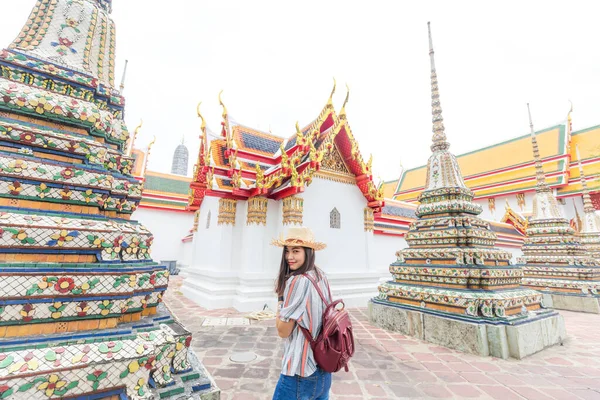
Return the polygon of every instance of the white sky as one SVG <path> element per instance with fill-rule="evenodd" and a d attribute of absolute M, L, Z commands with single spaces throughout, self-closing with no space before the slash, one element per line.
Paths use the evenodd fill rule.
<path fill-rule="evenodd" d="M 374 175 L 389 180 L 397 178 L 400 162 L 408 169 L 427 162 L 431 133 L 430 80 L 426 21 L 431 20 L 444 120 L 452 151 L 459 154 L 528 133 L 526 103 L 530 101 L 536 130 L 565 120 L 570 100 L 574 103 L 574 130 L 600 124 L 600 59 L 598 5 L 596 1 L 504 1 L 495 3 L 476 1 L 270 1 L 114 0 L 113 17 L 117 25 L 117 86 L 126 57 L 129 61 L 125 92 L 127 102 L 126 120 L 132 132 L 141 117 L 145 123 L 136 144 L 144 148 L 155 134 L 157 139 L 148 168 L 169 173 L 174 149 L 184 136 L 190 150 L 190 170 L 197 155 L 199 122 L 194 110 L 199 100 L 210 128 L 218 133 L 221 111 L 216 97 L 224 89 L 223 99 L 232 117 L 244 124 L 282 136 L 293 135 L 296 119 L 303 125 L 315 118 L 328 97 L 334 75 L 339 85 L 333 102 L 339 111 L 345 95 L 345 82 L 350 85 L 351 93 L 347 111 L 350 123 L 365 158 L 374 153 Z M 0 47 L 6 47 L 17 36 L 36 0 L 0 0 Z"/>

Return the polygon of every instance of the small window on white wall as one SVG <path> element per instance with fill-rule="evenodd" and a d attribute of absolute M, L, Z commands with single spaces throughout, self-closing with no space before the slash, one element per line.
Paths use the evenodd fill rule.
<path fill-rule="evenodd" d="M 207 215 L 206 228 L 207 229 L 211 228 L 210 227 L 211 217 L 211 213 L 210 209 Z"/>
<path fill-rule="evenodd" d="M 339 211 L 335 207 L 330 213 L 330 228 L 335 229 L 340 229 L 341 227 L 341 220 Z"/>

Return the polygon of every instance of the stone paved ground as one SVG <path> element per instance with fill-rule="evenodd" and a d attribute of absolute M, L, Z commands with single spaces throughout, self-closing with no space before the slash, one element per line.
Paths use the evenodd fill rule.
<path fill-rule="evenodd" d="M 450 398 L 491 399 L 507 400 L 516 399 L 600 399 L 600 315 L 563 312 L 569 335 L 563 345 L 554 347 L 520 361 L 478 357 L 461 353 L 398 334 L 391 333 L 371 326 L 368 322 L 365 308 L 351 309 L 358 350 L 352 360 L 350 373 L 340 372 L 334 375 L 331 396 L 333 400 L 352 399 Z M 243 315 L 232 309 L 206 311 L 178 291 L 183 279 L 174 276 L 164 301 L 175 315 L 193 334 L 192 346 L 222 391 L 222 399 L 232 400 L 270 399 L 280 372 L 281 344 L 275 329 L 273 320 L 254 323 L 249 326 L 200 326 L 205 317 L 238 317 Z M 234 363 L 228 359 L 234 353 L 251 351 L 259 356 L 255 361 L 245 364 Z"/>

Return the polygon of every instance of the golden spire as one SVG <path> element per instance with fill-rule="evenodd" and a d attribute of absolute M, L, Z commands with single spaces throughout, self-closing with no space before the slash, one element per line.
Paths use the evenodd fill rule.
<path fill-rule="evenodd" d="M 200 137 L 201 141 L 200 148 L 200 157 L 202 157 L 202 160 L 205 166 L 208 166 L 210 162 L 210 152 L 209 145 L 205 120 L 200 111 L 200 106 L 203 102 L 199 102 L 197 106 L 197 115 L 201 120 L 201 133 Z"/>
<path fill-rule="evenodd" d="M 144 120 L 140 119 L 140 123 L 138 125 L 135 129 L 133 135 L 133 137 L 131 137 L 131 142 L 130 142 L 128 147 L 127 154 L 125 155 L 129 156 L 131 155 L 133 150 L 135 141 L 140 129 L 141 129 L 143 125 L 143 121 Z"/>
<path fill-rule="evenodd" d="M 432 38 L 430 26 L 430 22 L 428 22 L 429 44 L 429 49 L 431 72 L 431 95 L 432 101 L 433 143 L 430 149 L 434 152 L 437 151 L 443 151 L 448 149 L 450 145 L 446 140 L 445 130 L 443 122 L 442 112 L 436 71 Z"/>
<path fill-rule="evenodd" d="M 221 97 L 223 91 L 222 89 L 219 93 L 218 97 L 219 103 L 222 106 L 223 110 L 222 115 L 224 126 L 225 131 L 225 135 L 227 146 L 228 149 L 232 148 L 232 144 L 230 128 L 227 109 L 222 100 Z"/>
<path fill-rule="evenodd" d="M 530 126 L 530 131 L 533 149 L 533 153 L 534 157 L 536 172 L 536 177 L 537 183 L 536 188 L 536 192 L 549 191 L 548 187 L 545 180 L 545 175 L 540 157 L 538 144 L 537 141 L 532 120 L 529 103 L 527 103 L 527 107 L 528 111 Z"/>
<path fill-rule="evenodd" d="M 141 175 L 145 178 L 145 176 L 147 169 L 149 159 L 151 151 L 152 148 L 156 141 L 156 137 L 155 135 L 150 143 L 149 143 L 147 148 L 143 171 Z"/>
<path fill-rule="evenodd" d="M 331 105 L 333 104 L 332 99 L 336 89 L 336 81 L 334 76 L 333 80 L 334 84 L 328 100 L 327 103 L 327 105 Z"/>
<path fill-rule="evenodd" d="M 590 191 L 588 187 L 583 169 L 581 162 L 581 158 L 578 145 L 576 145 L 576 152 L 580 174 L 580 178 L 582 186 L 583 192 L 583 197 L 584 211 L 586 214 L 589 213 L 595 214 L 595 210 L 592 203 L 590 195 Z"/>
<path fill-rule="evenodd" d="M 339 114 L 339 119 L 341 120 L 345 120 L 346 118 L 346 113 L 345 108 L 347 104 L 348 103 L 350 90 L 348 84 L 346 84 L 347 92 L 344 102 Z"/>

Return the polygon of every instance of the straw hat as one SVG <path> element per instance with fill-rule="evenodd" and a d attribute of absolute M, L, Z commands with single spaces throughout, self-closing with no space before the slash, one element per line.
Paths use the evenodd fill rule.
<path fill-rule="evenodd" d="M 313 232 L 309 228 L 303 227 L 290 227 L 284 239 L 283 233 L 279 239 L 273 239 L 271 244 L 280 247 L 305 247 L 310 248 L 316 251 L 324 249 L 326 244 L 315 241 Z"/>

